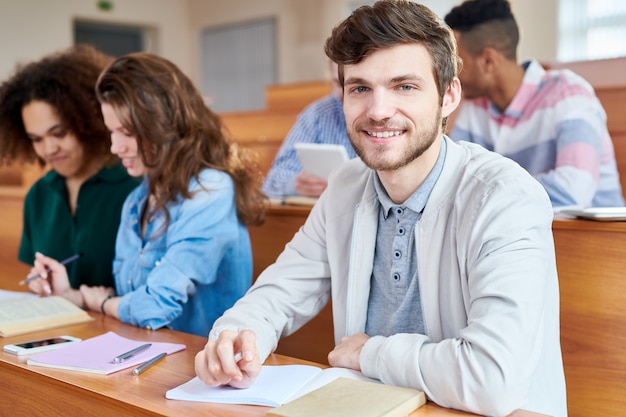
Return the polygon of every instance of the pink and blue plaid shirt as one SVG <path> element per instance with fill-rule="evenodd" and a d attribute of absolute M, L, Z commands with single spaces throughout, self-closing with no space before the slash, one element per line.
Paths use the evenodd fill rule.
<path fill-rule="evenodd" d="M 568 70 L 544 70 L 536 60 L 524 62 L 525 74 L 522 85 L 506 110 L 502 113 L 485 97 L 472 100 L 465 100 L 450 136 L 453 140 L 473 142 L 514 160 L 532 174 L 546 189 L 554 207 L 570 206 L 593 207 L 624 206 L 624 202 L 615 160 L 613 145 L 607 129 L 606 114 L 593 89 L 583 78 Z"/>

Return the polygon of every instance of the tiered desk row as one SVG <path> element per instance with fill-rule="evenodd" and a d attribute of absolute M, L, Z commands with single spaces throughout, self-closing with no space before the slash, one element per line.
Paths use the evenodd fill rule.
<path fill-rule="evenodd" d="M 553 227 L 561 294 L 561 336 L 567 384 L 569 415 L 575 417 L 594 415 L 620 415 L 626 407 L 626 301 L 626 223 L 562 219 L 556 217 Z M 173 403 L 162 398 L 166 389 L 172 388 L 193 376 L 193 354 L 202 348 L 205 339 L 168 331 L 149 333 L 107 318 L 99 318 L 95 327 L 71 327 L 67 332 L 78 332 L 77 336 L 88 337 L 102 333 L 103 328 L 114 330 L 127 337 L 150 338 L 187 343 L 187 353 L 174 355 L 166 361 L 171 367 L 162 366 L 138 380 L 121 374 L 105 378 L 89 376 L 66 377 L 67 373 L 56 370 L 31 370 L 21 362 L 2 353 L 0 388 L 23 406 L 35 407 L 34 398 L 54 398 L 54 404 L 67 404 L 76 410 L 99 409 L 143 415 L 189 415 L 200 410 L 216 416 L 265 414 L 254 407 L 237 408 Z M 258 153 L 261 170 L 266 172 L 286 134 L 305 105 L 331 91 L 328 81 L 292 85 L 272 86 L 267 89 L 267 108 L 263 111 L 221 114 L 226 126 L 240 144 Z M 0 289 L 18 290 L 17 282 L 29 271 L 16 260 L 22 221 L 21 213 L 25 192 L 42 171 L 34 167 L 4 167 L 0 172 Z M 265 225 L 250 228 L 253 249 L 255 277 L 272 262 L 303 223 L 310 210 L 306 207 L 277 206 L 269 208 Z M 330 305 L 319 316 L 295 334 L 281 341 L 277 354 L 270 359 L 274 363 L 293 363 L 293 357 L 327 364 L 326 355 L 334 347 Z M 623 189 L 626 189 L 626 84 L 614 86 L 597 86 L 596 91 L 608 114 L 608 125 L 614 144 Z M 459 412 L 442 410 L 431 404 L 421 412 L 433 413 L 428 415 L 467 415 Z M 9 397 L 2 395 L 0 408 L 9 407 Z M 55 412 L 46 408 L 50 415 L 65 415 L 69 412 Z M 519 417 L 533 415 L 520 412 Z"/>

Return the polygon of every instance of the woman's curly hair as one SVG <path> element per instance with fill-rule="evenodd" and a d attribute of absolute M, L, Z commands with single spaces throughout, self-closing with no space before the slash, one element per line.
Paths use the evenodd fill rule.
<path fill-rule="evenodd" d="M 46 56 L 39 60 L 25 65 L 18 65 L 14 74 L 0 85 L 0 165 L 9 164 L 15 161 L 27 163 L 38 162 L 42 167 L 46 162 L 38 157 L 33 148 L 32 143 L 26 133 L 22 119 L 22 108 L 33 101 L 41 101 L 47 103 L 54 109 L 65 129 L 74 134 L 83 147 L 85 157 L 89 160 L 97 158 L 104 160 L 106 164 L 113 163 L 117 158 L 110 153 L 110 135 L 103 121 L 99 103 L 95 93 L 95 85 L 100 73 L 113 59 L 90 46 L 81 44 Z"/>

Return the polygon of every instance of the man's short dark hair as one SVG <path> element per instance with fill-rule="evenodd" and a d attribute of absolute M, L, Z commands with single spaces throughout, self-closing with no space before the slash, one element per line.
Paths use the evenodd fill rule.
<path fill-rule="evenodd" d="M 325 45 L 326 55 L 333 61 L 339 64 L 340 81 L 343 85 L 343 65 L 358 63 L 375 51 L 403 44 L 419 43 L 428 50 L 433 62 L 433 73 L 441 101 L 459 69 L 459 63 L 454 36 L 449 27 L 433 12 L 425 6 L 408 0 L 379 0 L 371 6 L 362 6 L 355 10 L 352 15 L 334 28 Z"/>
<path fill-rule="evenodd" d="M 445 22 L 455 31 L 461 34 L 462 46 L 472 55 L 477 55 L 485 48 L 490 47 L 495 49 L 511 60 L 516 60 L 516 52 L 519 39 L 519 30 L 508 0 L 467 0 L 453 8 L 445 17 Z"/>

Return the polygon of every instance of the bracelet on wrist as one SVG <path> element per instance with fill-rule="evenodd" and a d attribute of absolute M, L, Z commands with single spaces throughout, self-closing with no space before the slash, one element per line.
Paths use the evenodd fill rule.
<path fill-rule="evenodd" d="M 101 306 L 101 311 L 102 315 L 106 315 L 105 308 L 104 310 L 105 303 L 109 300 L 115 296 L 111 294 L 110 294 L 102 301 Z"/>

